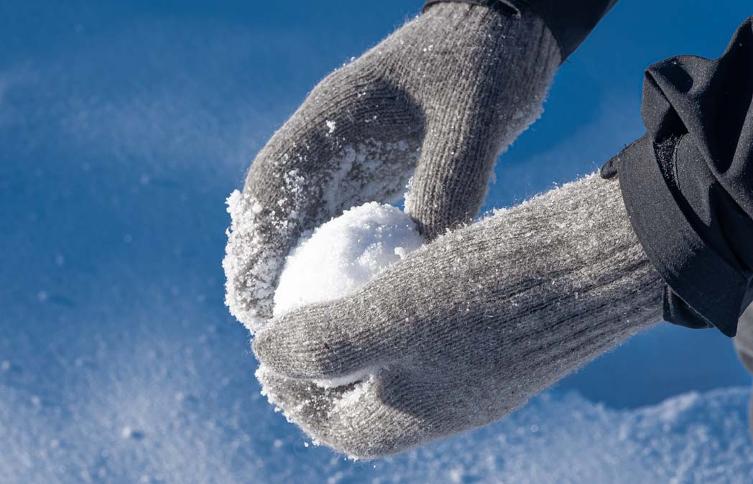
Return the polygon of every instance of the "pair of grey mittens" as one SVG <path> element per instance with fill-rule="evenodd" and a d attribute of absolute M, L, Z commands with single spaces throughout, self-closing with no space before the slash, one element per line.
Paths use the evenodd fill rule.
<path fill-rule="evenodd" d="M 325 78 L 284 126 L 277 131 L 252 164 L 243 194 L 235 200 L 226 258 L 227 300 L 233 314 L 255 332 L 254 349 L 261 364 L 258 376 L 269 399 L 316 440 L 355 457 L 380 457 L 497 420 L 561 377 L 661 319 L 662 280 L 645 255 L 628 221 L 618 184 L 593 175 L 466 226 L 480 209 L 495 159 L 537 116 L 560 60 L 557 43 L 540 19 L 529 15 L 507 16 L 483 6 L 441 2 L 410 22 L 361 57 Z M 285 258 L 300 236 L 348 208 L 371 200 L 390 201 L 400 197 L 410 179 L 406 207 L 431 243 L 385 271 L 356 294 L 331 303 L 312 305 L 271 321 L 273 292 Z M 343 378 L 353 374 L 370 374 L 361 383 L 338 388 L 321 388 L 315 380 Z"/>

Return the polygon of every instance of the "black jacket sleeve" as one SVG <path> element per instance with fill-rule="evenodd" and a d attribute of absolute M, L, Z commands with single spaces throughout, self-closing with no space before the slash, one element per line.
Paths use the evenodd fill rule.
<path fill-rule="evenodd" d="M 642 115 L 648 133 L 603 167 L 602 175 L 608 178 L 619 174 L 624 201 L 633 226 L 649 258 L 667 283 L 664 301 L 664 316 L 667 321 L 691 327 L 716 327 L 729 337 L 736 334 L 738 319 L 753 299 L 752 283 L 753 269 L 753 17 L 739 28 L 724 54 L 717 60 L 686 56 L 672 58 L 650 67 L 645 75 Z"/>
<path fill-rule="evenodd" d="M 519 13 L 527 10 L 541 17 L 558 42 L 561 53 L 562 63 L 581 44 L 601 19 L 616 4 L 618 0 L 426 0 L 424 10 L 433 4 L 449 1 L 483 5 Z"/>

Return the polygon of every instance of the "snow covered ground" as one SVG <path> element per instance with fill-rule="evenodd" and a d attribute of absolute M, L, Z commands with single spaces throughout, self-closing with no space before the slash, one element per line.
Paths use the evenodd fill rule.
<path fill-rule="evenodd" d="M 307 443 L 264 407 L 264 401 L 251 396 L 248 403 L 236 402 L 232 411 L 220 414 L 205 395 L 184 393 L 182 381 L 146 381 L 143 374 L 135 373 L 110 384 L 101 395 L 78 395 L 86 400 L 65 410 L 25 394 L 3 391 L 0 412 L 0 429 L 8 446 L 0 456 L 0 470 L 4 482 L 34 483 L 63 482 L 430 482 L 642 483 L 719 482 L 748 483 L 753 472 L 753 454 L 746 427 L 747 390 L 731 389 L 676 397 L 656 406 L 629 411 L 612 411 L 576 396 L 540 398 L 508 419 L 483 430 L 401 456 L 371 463 L 353 463 Z"/>
<path fill-rule="evenodd" d="M 359 3 L 328 0 L 295 9 L 286 2 L 128 2 L 72 2 L 0 2 L 0 362 L 0 482 L 40 483 L 57 482 L 394 482 L 750 482 L 753 471 L 753 447 L 748 440 L 746 419 L 749 377 L 739 366 L 729 341 L 714 332 L 693 332 L 665 325 L 639 337 L 570 378 L 505 421 L 464 436 L 385 461 L 353 463 L 308 442 L 260 396 L 246 330 L 229 316 L 223 302 L 222 258 L 228 221 L 224 200 L 240 184 L 247 161 L 320 76 L 385 34 L 416 6 L 400 0 Z M 624 77 L 662 56 L 688 50 L 715 56 L 750 6 L 744 1 L 730 1 L 726 8 L 680 9 L 681 0 L 651 6 L 658 19 L 643 17 L 647 2 L 624 3 L 560 75 L 544 118 L 509 154 L 490 193 L 490 206 L 501 206 L 591 170 L 639 131 L 637 114 L 640 78 Z M 675 32 L 659 19 L 674 12 Z M 616 60 L 602 46 L 612 44 L 622 53 Z M 636 18 L 645 33 L 636 40 Z"/>

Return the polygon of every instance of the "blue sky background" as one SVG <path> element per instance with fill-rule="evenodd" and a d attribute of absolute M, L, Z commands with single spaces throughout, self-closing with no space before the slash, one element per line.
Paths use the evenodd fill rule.
<path fill-rule="evenodd" d="M 0 431 L 9 438 L 0 452 L 0 469 L 31 483 L 51 476 L 64 480 L 129 480 L 137 469 L 159 469 L 158 459 L 127 445 L 140 445 L 164 459 L 157 448 L 170 448 L 169 456 L 203 455 L 209 464 L 192 474 L 230 481 L 252 468 L 267 480 L 297 475 L 328 476 L 369 471 L 369 465 L 351 467 L 323 449 L 307 450 L 299 433 L 267 406 L 252 375 L 255 366 L 245 330 L 231 319 L 223 305 L 222 257 L 228 220 L 223 199 L 240 184 L 250 159 L 321 77 L 374 44 L 419 11 L 419 0 L 285 2 L 237 1 L 89 2 L 0 1 L 0 288 Z M 560 71 L 541 120 L 518 141 L 499 164 L 486 208 L 503 207 L 593 170 L 641 133 L 639 110 L 643 68 L 676 53 L 719 56 L 738 24 L 752 12 L 748 1 L 622 1 Z M 683 393 L 750 384 L 726 338 L 711 331 L 692 331 L 661 325 L 560 383 L 554 395 L 574 391 L 613 410 L 629 410 Z M 305 472 L 290 462 L 305 462 Z"/>

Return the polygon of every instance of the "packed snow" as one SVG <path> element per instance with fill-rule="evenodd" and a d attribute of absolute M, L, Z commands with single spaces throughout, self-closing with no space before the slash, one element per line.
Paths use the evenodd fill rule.
<path fill-rule="evenodd" d="M 354 292 L 383 270 L 420 247 L 424 241 L 411 218 L 401 210 L 393 206 L 372 202 L 351 209 L 319 227 L 308 237 L 304 238 L 287 259 L 274 297 L 275 315 L 279 316 L 304 305 L 338 299 Z"/>

